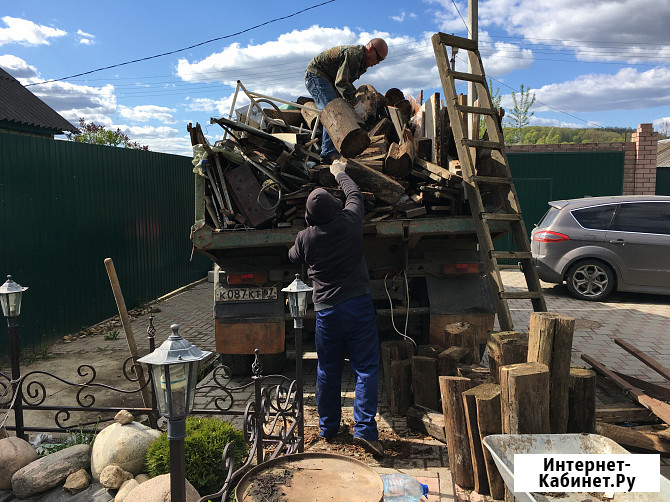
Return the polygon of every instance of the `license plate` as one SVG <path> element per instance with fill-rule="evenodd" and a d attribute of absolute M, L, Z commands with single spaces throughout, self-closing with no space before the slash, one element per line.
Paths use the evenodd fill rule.
<path fill-rule="evenodd" d="M 277 287 L 253 287 L 251 288 L 221 288 L 219 291 L 217 300 L 225 302 L 230 301 L 244 301 L 267 300 L 273 300 L 277 299 Z"/>

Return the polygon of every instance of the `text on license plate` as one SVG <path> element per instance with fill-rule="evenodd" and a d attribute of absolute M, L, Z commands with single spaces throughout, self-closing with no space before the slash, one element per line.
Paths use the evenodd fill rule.
<path fill-rule="evenodd" d="M 257 300 L 273 300 L 277 298 L 277 287 L 257 287 L 255 288 L 223 288 L 219 290 L 219 294 L 218 301 L 234 301 Z"/>

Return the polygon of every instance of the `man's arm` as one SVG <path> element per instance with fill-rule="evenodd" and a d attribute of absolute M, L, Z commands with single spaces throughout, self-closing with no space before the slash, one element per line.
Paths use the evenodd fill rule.
<path fill-rule="evenodd" d="M 288 251 L 288 256 L 291 262 L 298 264 L 306 262 L 303 254 L 302 249 L 301 235 L 299 233 L 294 244 Z"/>
<path fill-rule="evenodd" d="M 356 214 L 362 219 L 364 212 L 364 200 L 357 185 L 345 171 L 346 163 L 340 160 L 334 160 L 330 168 L 331 172 L 342 189 L 346 197 L 346 200 L 344 210 L 348 210 Z"/>
<path fill-rule="evenodd" d="M 352 82 L 359 78 L 359 73 L 362 62 L 360 58 L 354 55 L 351 51 L 347 51 L 344 56 L 344 60 L 338 68 L 334 85 L 336 89 L 342 97 L 351 103 L 354 103 L 356 90 Z"/>

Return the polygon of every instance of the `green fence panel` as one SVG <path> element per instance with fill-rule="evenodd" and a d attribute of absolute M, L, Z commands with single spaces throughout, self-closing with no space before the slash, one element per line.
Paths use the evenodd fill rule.
<path fill-rule="evenodd" d="M 35 347 L 115 315 L 117 311 L 104 263 L 106 257 L 113 259 L 126 304 L 130 309 L 204 277 L 212 263 L 197 253 L 191 258 L 190 226 L 193 222 L 194 195 L 191 159 L 187 157 L 0 133 L 0 279 L 11 273 L 15 280 L 30 289 L 24 294 L 20 325 L 22 347 Z M 0 354 L 7 353 L 7 343 L 1 343 Z"/>
<path fill-rule="evenodd" d="M 670 167 L 657 167 L 656 182 L 656 195 L 670 195 Z"/>
<path fill-rule="evenodd" d="M 622 195 L 623 185 L 624 154 L 621 150 L 612 152 L 564 152 L 528 153 L 508 153 L 507 157 L 524 218 L 524 224 L 529 235 L 536 224 L 548 209 L 547 203 L 554 200 L 577 198 L 589 196 Z M 504 237 L 496 241 L 496 250 L 513 250 L 511 237 Z"/>

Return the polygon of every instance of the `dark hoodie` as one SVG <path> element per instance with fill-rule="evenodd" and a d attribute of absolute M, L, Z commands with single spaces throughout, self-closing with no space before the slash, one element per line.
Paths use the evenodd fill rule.
<path fill-rule="evenodd" d="M 306 206 L 306 221 L 310 226 L 299 233 L 293 246 L 289 251 L 289 259 L 295 263 L 305 263 L 309 266 L 308 275 L 312 281 L 314 307 L 316 311 L 331 307 L 345 300 L 370 292 L 369 274 L 364 256 L 362 223 L 364 212 L 364 201 L 356 183 L 345 173 L 339 173 L 336 178 L 346 197 L 345 205 L 322 188 L 318 188 L 310 193 Z"/>

